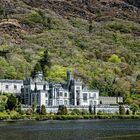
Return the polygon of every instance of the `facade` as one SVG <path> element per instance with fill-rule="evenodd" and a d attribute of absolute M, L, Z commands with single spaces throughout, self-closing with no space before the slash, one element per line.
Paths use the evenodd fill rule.
<path fill-rule="evenodd" d="M 16 96 L 21 96 L 23 101 L 23 105 L 22 110 L 30 108 L 33 103 L 34 103 L 38 106 L 36 107 L 41 107 L 41 105 L 45 105 L 48 113 L 51 112 L 56 112 L 58 111 L 58 107 L 59 105 L 63 105 L 70 109 L 89 110 L 89 106 L 92 106 L 92 108 L 96 107 L 96 111 L 102 110 L 100 111 L 110 112 L 114 113 L 119 111 L 119 107 L 118 103 L 122 103 L 124 98 L 120 97 L 107 97 L 99 96 L 99 90 L 90 90 L 85 86 L 83 86 L 83 82 L 78 79 L 74 79 L 72 76 L 71 72 L 67 72 L 67 79 L 65 83 L 56 83 L 48 82 L 43 79 L 43 74 L 42 72 L 38 72 L 38 74 L 37 72 L 34 79 L 33 79 L 29 77 L 24 80 L 8 80 L 4 79 L 0 80 L 0 93 L 11 93 L 15 95 Z M 129 109 L 129 107 L 125 105 L 125 109 Z"/>
<path fill-rule="evenodd" d="M 106 105 L 115 104 L 122 103 L 123 101 L 123 97 L 110 97 L 100 96 L 99 99 L 100 104 Z"/>
<path fill-rule="evenodd" d="M 73 78 L 71 72 L 67 72 L 67 81 L 64 83 L 49 83 L 43 79 L 43 75 L 42 72 L 38 72 L 35 77 L 34 79 L 30 78 L 26 79 L 23 83 L 22 98 L 23 96 L 24 104 L 27 105 L 31 105 L 36 102 L 37 106 L 45 105 L 46 107 L 49 106 L 57 106 L 61 105 L 70 106 L 81 106 L 98 105 L 99 103 L 99 91 L 97 90 L 88 90 L 88 88 L 87 87 L 83 87 L 83 83 L 79 79 L 77 80 Z"/>
<path fill-rule="evenodd" d="M 23 86 L 23 81 L 21 80 L 15 80 L 1 79 L 0 82 L 0 93 L 11 93 L 15 95 L 16 95 L 16 96 L 21 94 L 21 89 Z"/>

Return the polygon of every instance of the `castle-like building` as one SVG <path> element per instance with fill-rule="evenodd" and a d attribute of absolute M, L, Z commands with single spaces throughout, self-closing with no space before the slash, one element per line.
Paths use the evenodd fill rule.
<path fill-rule="evenodd" d="M 46 106 L 57 106 L 61 105 L 70 106 L 81 106 L 98 105 L 99 103 L 99 90 L 90 90 L 85 86 L 84 88 L 82 81 L 73 78 L 71 72 L 68 71 L 67 74 L 67 81 L 64 83 L 49 83 L 43 79 L 43 73 L 41 72 L 39 72 L 36 74 L 34 79 L 30 78 L 28 78 L 25 80 L 23 82 L 22 96 L 24 101 L 24 104 L 29 105 L 33 105 L 31 104 L 36 103 L 37 106 L 45 105 Z"/>
<path fill-rule="evenodd" d="M 1 79 L 0 82 L 0 92 L 1 94 L 6 93 L 11 93 L 16 96 L 20 96 L 22 98 L 23 102 L 22 109 L 25 110 L 31 107 L 31 106 L 34 102 L 38 108 L 39 107 L 40 108 L 44 104 L 46 108 L 48 113 L 51 112 L 55 112 L 55 114 L 58 110 L 58 106 L 63 105 L 70 109 L 88 110 L 90 105 L 92 107 L 96 106 L 96 111 L 99 111 L 110 112 L 114 113 L 119 111 L 119 106 L 118 104 L 123 102 L 123 98 L 121 97 L 107 97 L 99 96 L 99 90 L 90 90 L 85 86 L 84 85 L 82 81 L 78 79 L 74 79 L 71 72 L 67 71 L 67 80 L 63 83 L 56 83 L 45 81 L 43 77 L 43 73 L 41 72 L 37 72 L 34 78 L 29 77 L 24 80 L 17 80 Z M 124 108 L 129 109 L 127 106 Z"/>

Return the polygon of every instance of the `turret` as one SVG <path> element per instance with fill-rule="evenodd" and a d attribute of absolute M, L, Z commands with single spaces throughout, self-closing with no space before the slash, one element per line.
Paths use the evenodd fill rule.
<path fill-rule="evenodd" d="M 69 71 L 67 71 L 67 84 L 69 91 L 70 89 L 71 80 L 74 79 L 72 77 L 72 73 Z"/>
<path fill-rule="evenodd" d="M 72 79 L 72 73 L 69 71 L 67 71 L 67 81 L 71 81 Z"/>
<path fill-rule="evenodd" d="M 43 80 L 43 72 L 39 71 L 38 71 L 35 76 L 36 83 L 37 82 L 39 82 Z"/>

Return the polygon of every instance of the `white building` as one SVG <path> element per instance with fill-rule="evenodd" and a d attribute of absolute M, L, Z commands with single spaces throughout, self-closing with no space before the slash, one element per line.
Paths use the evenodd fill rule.
<path fill-rule="evenodd" d="M 23 86 L 23 81 L 21 80 L 13 80 L 5 79 L 1 79 L 0 82 L 0 93 L 11 93 L 15 95 L 20 95 L 21 93 L 21 89 Z"/>
<path fill-rule="evenodd" d="M 70 106 L 81 106 L 98 105 L 99 103 L 99 91 L 97 90 L 88 90 L 87 87 L 83 87 L 83 85 L 82 81 L 74 79 L 69 71 L 68 73 L 67 71 L 67 79 L 66 83 L 48 83 L 48 82 L 43 80 L 43 74 L 40 72 L 38 72 L 35 77 L 35 79 L 29 78 L 24 81 L 24 86 L 22 94 L 24 101 L 25 104 L 28 105 L 32 105 L 32 103 L 36 103 L 38 107 L 39 106 L 44 105 L 47 107 L 48 106 L 57 106 L 61 105 Z"/>

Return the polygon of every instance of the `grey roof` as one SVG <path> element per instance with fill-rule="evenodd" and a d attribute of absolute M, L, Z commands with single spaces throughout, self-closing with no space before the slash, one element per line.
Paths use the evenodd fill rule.
<path fill-rule="evenodd" d="M 0 79 L 1 84 L 2 83 L 7 83 L 5 82 L 12 83 L 19 83 L 23 84 L 23 80 L 17 80 L 5 79 Z"/>

